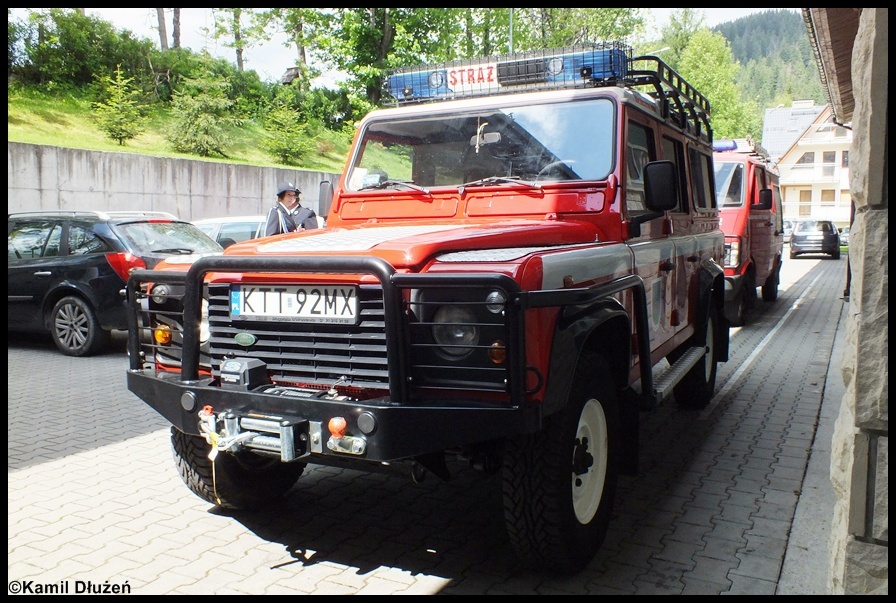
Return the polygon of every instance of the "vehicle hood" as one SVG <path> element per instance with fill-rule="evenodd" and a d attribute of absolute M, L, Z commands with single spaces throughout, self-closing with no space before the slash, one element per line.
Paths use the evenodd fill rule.
<path fill-rule="evenodd" d="M 247 241 L 231 246 L 225 251 L 225 255 L 355 255 L 380 257 L 395 267 L 413 269 L 443 253 L 472 250 L 520 248 L 536 248 L 583 243 L 593 243 L 600 240 L 597 228 L 591 223 L 569 220 L 545 219 L 466 223 L 407 223 L 369 224 L 340 228 L 328 228 Z"/>

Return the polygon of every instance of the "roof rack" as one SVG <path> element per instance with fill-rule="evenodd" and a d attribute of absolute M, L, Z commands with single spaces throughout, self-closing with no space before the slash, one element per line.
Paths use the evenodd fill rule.
<path fill-rule="evenodd" d="M 770 155 L 766 149 L 756 142 L 749 136 L 745 138 L 733 139 L 720 139 L 713 142 L 713 150 L 719 152 L 735 152 L 753 155 L 765 159 L 769 159 Z"/>
<path fill-rule="evenodd" d="M 630 85 L 634 87 L 644 86 L 653 88 L 648 94 L 660 104 L 663 116 L 667 119 L 672 119 L 680 128 L 708 141 L 712 141 L 712 130 L 710 124 L 710 104 L 708 100 L 661 59 L 652 55 L 642 55 L 631 60 Z M 634 69 L 635 64 L 644 64 L 645 69 Z"/>
<path fill-rule="evenodd" d="M 384 83 L 384 93 L 399 105 L 458 99 L 471 97 L 559 89 L 619 86 L 639 91 L 656 101 L 663 118 L 697 137 L 710 141 L 712 137 L 709 121 L 710 105 L 708 100 L 658 57 L 647 55 L 632 58 L 632 48 L 618 41 L 452 61 L 433 65 L 393 70 Z"/>
<path fill-rule="evenodd" d="M 745 138 L 733 139 L 721 139 L 713 142 L 713 152 L 725 152 L 738 153 L 753 157 L 764 163 L 771 169 L 777 169 L 778 164 L 770 155 L 766 149 L 756 142 L 749 136 Z"/>

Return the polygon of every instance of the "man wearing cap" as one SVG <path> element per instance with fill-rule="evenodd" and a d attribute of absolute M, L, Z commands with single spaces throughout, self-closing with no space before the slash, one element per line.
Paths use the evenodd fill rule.
<path fill-rule="evenodd" d="M 265 232 L 265 236 L 292 232 L 298 230 L 306 230 L 318 228 L 317 218 L 315 212 L 309 208 L 301 206 L 299 202 L 301 192 L 292 182 L 283 182 L 278 187 L 277 193 L 278 203 L 269 211 Z"/>

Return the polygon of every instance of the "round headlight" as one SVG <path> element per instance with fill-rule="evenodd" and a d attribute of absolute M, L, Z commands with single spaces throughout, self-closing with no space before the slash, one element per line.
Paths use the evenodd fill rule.
<path fill-rule="evenodd" d="M 432 325 L 432 334 L 436 343 L 440 345 L 438 352 L 448 359 L 454 360 L 459 359 L 471 353 L 479 338 L 479 328 L 471 324 L 476 321 L 473 312 L 468 308 L 460 306 L 441 306 L 435 313 L 433 320 L 436 324 Z"/>

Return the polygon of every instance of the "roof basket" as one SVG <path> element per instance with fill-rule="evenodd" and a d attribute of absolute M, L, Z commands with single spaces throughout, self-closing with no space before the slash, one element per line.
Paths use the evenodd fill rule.
<path fill-rule="evenodd" d="M 707 99 L 662 60 L 652 55 L 643 55 L 632 59 L 632 68 L 630 72 L 630 87 L 645 87 L 649 89 L 648 94 L 658 102 L 663 116 L 677 124 L 680 128 L 708 141 L 712 141 L 712 132 L 710 124 L 710 104 Z M 641 69 L 634 68 L 641 65 Z"/>
<path fill-rule="evenodd" d="M 631 46 L 618 42 L 601 43 L 461 60 L 391 71 L 384 83 L 384 98 L 391 98 L 398 105 L 460 99 L 472 97 L 549 90 L 616 86 L 628 88 L 651 97 L 656 103 L 664 119 L 696 137 L 708 141 L 712 139 L 709 101 L 658 57 L 647 55 L 632 58 Z"/>

